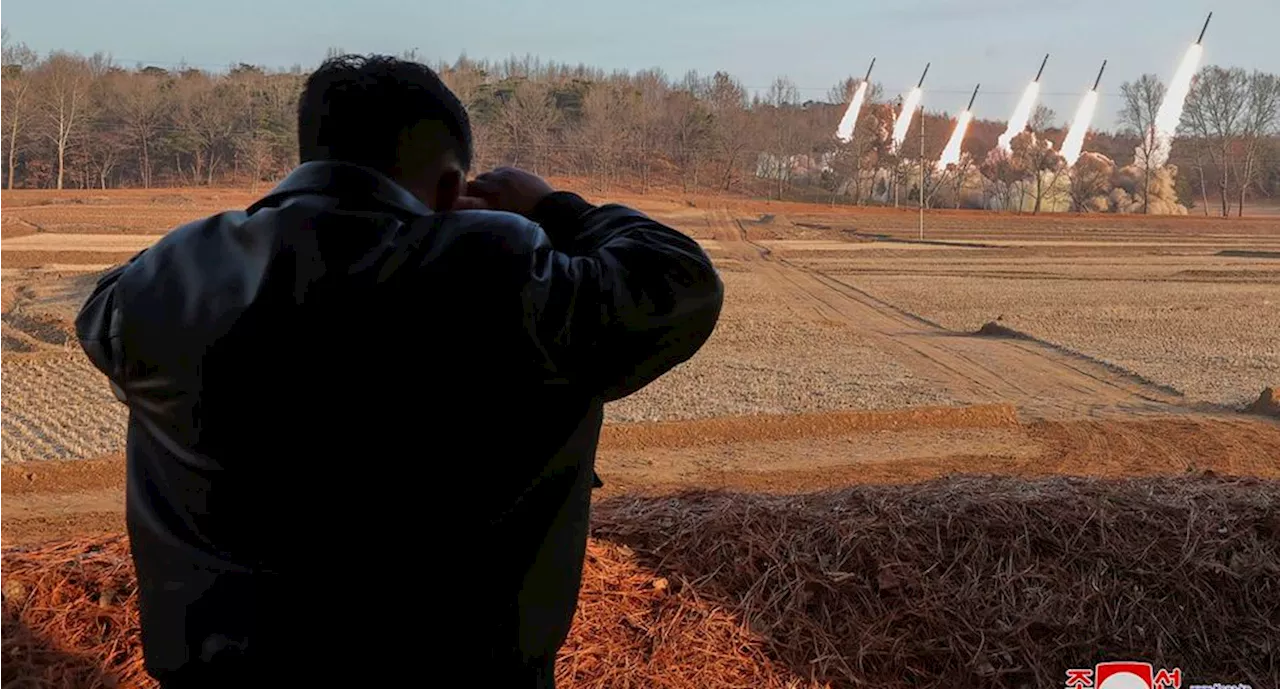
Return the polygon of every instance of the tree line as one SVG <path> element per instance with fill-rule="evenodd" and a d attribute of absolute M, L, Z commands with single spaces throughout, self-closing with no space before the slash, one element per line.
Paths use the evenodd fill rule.
<path fill-rule="evenodd" d="M 796 84 L 782 76 L 756 95 L 727 72 L 671 78 L 657 70 L 609 73 L 589 66 L 543 62 L 535 58 L 482 61 L 463 59 L 433 65 L 471 112 L 478 169 L 515 164 L 548 176 L 577 176 L 603 190 L 623 185 L 644 192 L 657 185 L 698 193 L 735 192 L 782 198 L 852 202 L 904 202 L 921 195 L 935 205 L 975 205 L 1001 191 L 970 186 L 1040 179 L 1033 171 L 1062 165 L 1051 153 L 1065 135 L 1051 111 L 1040 109 L 1028 137 L 1017 140 L 1010 160 L 990 160 L 1005 123 L 978 119 L 971 124 L 959 170 L 920 165 L 922 125 L 924 161 L 937 160 L 955 123 L 946 112 L 916 117 L 900 152 L 889 141 L 897 105 L 874 83 L 851 141 L 837 140 L 834 129 L 858 80 L 845 78 L 820 99 L 802 99 Z M 88 56 L 62 51 L 42 55 L 6 40 L 3 53 L 3 119 L 0 135 L 4 188 L 94 188 L 270 184 L 297 164 L 295 100 L 307 73 L 300 67 L 277 71 L 242 63 L 218 73 L 193 68 L 121 67 L 102 54 Z M 1210 66 L 1196 83 L 1172 161 L 1192 173 L 1179 177 L 1178 197 L 1207 206 L 1211 192 L 1223 213 L 1253 197 L 1280 193 L 1280 150 L 1277 146 L 1279 89 L 1276 76 Z M 1132 159 L 1164 91 L 1154 75 L 1124 85 L 1123 131 L 1091 133 L 1085 148 L 1125 163 Z M 910 171 L 926 171 L 923 189 Z"/>

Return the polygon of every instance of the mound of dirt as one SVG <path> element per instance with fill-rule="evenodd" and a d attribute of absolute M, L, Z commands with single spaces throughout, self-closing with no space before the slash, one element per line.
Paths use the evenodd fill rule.
<path fill-rule="evenodd" d="M 713 689 L 736 687 L 1023 687 L 1060 685 L 1066 668 L 1088 667 L 1098 660 L 1136 658 L 1183 671 L 1185 683 L 1226 679 L 1276 687 L 1280 673 L 1264 648 L 1280 613 L 1279 482 L 1191 477 L 1131 480 L 952 478 L 914 486 L 871 486 L 800 496 L 692 493 L 674 497 L 626 497 L 604 502 L 596 509 L 576 624 L 562 652 L 558 676 L 561 687 L 651 687 Z M 136 599 L 126 543 L 120 537 L 4 552 L 4 680 L 30 686 L 150 686 L 141 670 Z"/>
<path fill-rule="evenodd" d="M 989 321 L 980 327 L 975 334 L 982 336 L 1009 338 L 1018 339 L 1030 339 L 1030 337 L 1024 333 L 1008 327 L 997 321 Z"/>
<path fill-rule="evenodd" d="M 1248 412 L 1271 416 L 1280 417 L 1280 390 L 1274 387 L 1267 387 L 1261 393 L 1258 399 L 1247 408 Z"/>

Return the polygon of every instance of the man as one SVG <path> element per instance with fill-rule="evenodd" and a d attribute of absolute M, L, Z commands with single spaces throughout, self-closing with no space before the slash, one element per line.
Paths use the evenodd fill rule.
<path fill-rule="evenodd" d="M 631 394 L 694 354 L 709 336 L 721 311 L 722 285 L 705 252 L 683 235 L 623 206 L 594 206 L 524 171 L 503 168 L 466 181 L 472 150 L 468 114 L 428 67 L 391 58 L 350 56 L 330 60 L 309 78 L 298 108 L 300 168 L 244 212 L 227 212 L 183 226 L 101 279 L 76 321 L 82 346 L 129 408 L 127 518 L 137 575 L 146 668 L 166 687 L 327 686 L 553 686 L 554 656 L 568 632 L 580 583 L 602 403 Z"/>

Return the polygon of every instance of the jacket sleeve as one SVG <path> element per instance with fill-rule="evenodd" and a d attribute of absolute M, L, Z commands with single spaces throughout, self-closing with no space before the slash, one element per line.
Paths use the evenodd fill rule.
<path fill-rule="evenodd" d="M 122 347 L 121 324 L 122 301 L 119 291 L 119 280 L 124 273 L 145 251 L 137 254 L 127 262 L 110 270 L 99 279 L 94 289 L 78 313 L 75 323 L 76 332 L 80 345 L 93 365 L 105 374 L 110 381 L 113 392 L 120 401 L 125 402 L 125 396 L 123 391 L 125 363 Z"/>
<path fill-rule="evenodd" d="M 718 320 L 723 301 L 723 284 L 706 253 L 694 240 L 632 209 L 617 205 L 594 206 L 575 194 L 560 191 L 543 200 L 532 215 L 551 241 L 537 246 L 533 256 L 533 277 L 525 297 L 528 326 L 545 358 L 570 379 L 586 382 L 608 402 L 630 395 L 689 358 L 707 341 Z"/>

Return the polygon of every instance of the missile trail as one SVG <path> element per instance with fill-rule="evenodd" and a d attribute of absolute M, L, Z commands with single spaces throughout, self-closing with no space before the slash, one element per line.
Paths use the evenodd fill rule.
<path fill-rule="evenodd" d="M 913 115 L 922 98 L 922 85 L 931 63 L 927 63 L 918 84 L 904 98 L 902 109 L 897 117 L 893 131 L 892 150 L 897 151 L 905 138 Z"/>
<path fill-rule="evenodd" d="M 998 147 L 1007 153 L 1011 151 L 1011 140 L 1026 128 L 1038 96 L 1040 84 L 1037 80 L 1027 85 L 1010 118 L 1005 132 L 998 139 Z"/>
<path fill-rule="evenodd" d="M 1195 43 L 1189 47 L 1170 82 L 1154 121 L 1148 132 L 1149 141 L 1152 145 L 1149 155 L 1144 162 L 1141 147 L 1135 151 L 1135 161 L 1145 164 L 1150 168 L 1161 167 L 1168 161 L 1173 136 L 1181 119 L 1183 107 L 1191 89 L 1191 84 L 1198 69 L 1203 53 L 1202 41 L 1212 16 L 1210 12 Z"/>
<path fill-rule="evenodd" d="M 1198 68 L 1204 50 L 1200 43 L 1195 43 L 1189 47 L 1170 82 L 1149 134 L 1154 139 L 1150 157 L 1146 162 L 1152 168 L 1163 166 L 1168 160 L 1173 136 L 1181 119 L 1183 106 L 1191 88 L 1191 83 Z"/>
<path fill-rule="evenodd" d="M 875 58 L 873 57 L 864 79 L 857 87 L 838 125 L 836 135 L 841 141 L 846 143 L 852 140 L 857 120 L 866 97 L 870 75 L 875 63 Z"/>
<path fill-rule="evenodd" d="M 922 97 L 922 88 L 914 87 L 904 98 L 902 109 L 895 122 L 892 143 L 893 150 L 897 151 L 905 138 L 915 111 Z"/>
<path fill-rule="evenodd" d="M 1076 111 L 1069 130 L 1062 146 L 1061 152 L 1068 167 L 1073 166 L 1080 156 L 1086 134 L 1090 125 L 1097 107 L 1099 96 L 1097 89 L 1108 61 L 1104 60 L 1091 90 L 1086 93 Z"/>
<path fill-rule="evenodd" d="M 1083 146 L 1085 136 L 1088 130 L 1097 107 L 1099 95 L 1096 89 L 1087 92 L 1082 99 L 1075 113 L 1069 132 L 1062 145 L 1061 153 L 1068 167 L 1073 166 L 1079 157 Z"/>
<path fill-rule="evenodd" d="M 998 147 L 1007 153 L 1011 151 L 1011 140 L 1025 129 L 1029 121 L 1040 91 L 1040 80 L 1050 54 L 1046 54 L 1033 81 L 1027 86 L 1017 104 L 1005 131 L 998 139 Z"/>
<path fill-rule="evenodd" d="M 937 163 L 936 168 L 940 170 L 949 165 L 959 162 L 963 141 L 968 128 L 973 117 L 972 110 L 980 85 L 979 83 L 975 88 L 966 109 L 958 115 L 957 122 L 952 134 Z"/>

